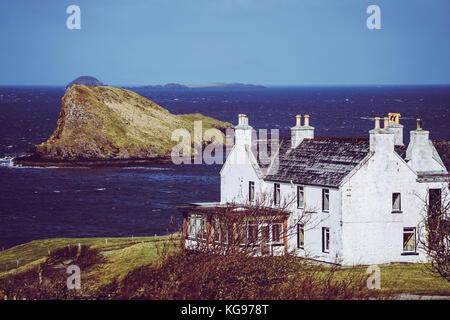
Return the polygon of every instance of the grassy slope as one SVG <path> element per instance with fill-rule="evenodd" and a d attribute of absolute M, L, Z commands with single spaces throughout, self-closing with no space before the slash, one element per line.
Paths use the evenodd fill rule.
<path fill-rule="evenodd" d="M 425 264 L 411 264 L 394 263 L 388 264 L 379 265 L 381 273 L 381 291 L 388 293 L 397 294 L 432 295 L 450 296 L 450 282 L 431 272 L 430 271 Z M 345 268 L 337 272 L 343 278 L 347 276 L 349 272 L 360 272 L 361 274 L 365 274 L 368 266 L 358 266 L 350 270 Z"/>
<path fill-rule="evenodd" d="M 8 276 L 35 266 L 38 262 L 43 262 L 49 250 L 70 245 L 75 247 L 79 243 L 92 246 L 101 250 L 106 258 L 106 262 L 95 266 L 88 273 L 82 274 L 82 283 L 87 293 L 92 292 L 104 285 L 111 283 L 114 279 L 121 280 L 131 271 L 139 267 L 150 264 L 155 265 L 160 262 L 160 252 L 164 245 L 172 250 L 178 242 L 176 238 L 171 240 L 167 236 L 161 237 L 113 238 L 94 238 L 72 239 L 65 238 L 38 240 L 11 248 L 0 253 L 0 277 Z M 381 266 L 381 287 L 385 292 L 431 295 L 450 295 L 450 283 L 429 272 L 423 264 L 387 264 Z M 343 268 L 338 271 L 338 275 L 344 278 L 348 276 L 350 272 L 356 272 L 365 273 L 367 267 L 362 266 L 354 268 Z M 16 269 L 16 259 L 20 259 L 20 267 Z M 9 271 L 5 272 L 5 264 Z"/>
<path fill-rule="evenodd" d="M 145 265 L 156 259 L 156 248 L 157 244 L 168 240 L 167 236 L 164 237 L 145 237 L 123 238 L 60 238 L 37 240 L 32 241 L 28 243 L 16 246 L 0 252 L 0 277 L 6 271 L 15 272 L 17 265 L 17 259 L 19 259 L 19 267 L 23 267 L 30 263 L 46 257 L 49 252 L 57 248 L 68 246 L 88 245 L 94 248 L 99 248 L 102 252 L 106 252 L 106 255 L 111 257 L 111 261 L 119 263 L 117 257 L 126 252 L 129 260 L 135 257 L 139 250 L 139 261 L 145 260 Z M 132 268 L 134 264 L 130 264 L 129 267 Z M 130 247 L 135 249 L 130 251 Z M 122 260 L 126 260 L 124 257 Z"/>

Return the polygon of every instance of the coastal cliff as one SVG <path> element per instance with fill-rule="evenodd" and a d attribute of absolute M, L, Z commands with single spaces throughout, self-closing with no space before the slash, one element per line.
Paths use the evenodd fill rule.
<path fill-rule="evenodd" d="M 223 132 L 231 124 L 198 114 L 175 115 L 157 104 L 133 92 L 120 88 L 101 86 L 88 86 L 75 84 L 68 88 L 62 99 L 62 104 L 56 128 L 48 140 L 31 149 L 25 156 L 14 159 L 14 164 L 43 166 L 54 165 L 86 165 L 103 164 L 126 165 L 138 162 L 170 161 L 171 149 L 178 143 L 170 140 L 174 129 L 187 129 L 193 136 L 194 121 L 202 120 L 203 132 L 211 128 L 216 128 Z"/>

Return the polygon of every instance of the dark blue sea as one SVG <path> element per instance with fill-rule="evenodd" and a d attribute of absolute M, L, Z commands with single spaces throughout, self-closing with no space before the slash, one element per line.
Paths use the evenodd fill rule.
<path fill-rule="evenodd" d="M 23 154 L 32 146 L 46 140 L 54 130 L 65 88 L 26 87 L 16 88 L 0 87 L 0 247 L 6 248 L 36 239 L 56 237 L 139 236 L 162 235 L 180 225 L 181 217 L 175 206 L 198 201 L 219 201 L 219 165 L 162 165 L 139 168 L 24 168 L 11 166 L 10 158 Z M 372 116 L 385 116 L 389 112 L 398 112 L 402 114 L 401 123 L 405 125 L 405 143 L 409 138 L 409 131 L 415 128 L 415 118 L 422 118 L 424 128 L 430 131 L 431 138 L 437 140 L 450 140 L 450 86 L 435 87 L 354 87 L 276 88 L 236 90 L 201 89 L 136 91 L 176 114 L 197 112 L 236 124 L 238 113 L 248 114 L 250 124 L 256 129 L 280 128 L 281 136 L 288 136 L 290 127 L 295 124 L 295 114 L 310 114 L 316 136 L 332 136 L 366 135 L 373 126 Z"/>

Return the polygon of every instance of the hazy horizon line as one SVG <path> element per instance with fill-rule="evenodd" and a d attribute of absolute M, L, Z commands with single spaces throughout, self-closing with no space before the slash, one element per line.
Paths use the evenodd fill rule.
<path fill-rule="evenodd" d="M 259 86 L 263 86 L 266 88 L 293 88 L 306 87 L 304 88 L 313 87 L 429 87 L 450 86 L 450 83 L 438 83 L 406 84 L 389 83 L 379 84 L 356 84 L 358 83 L 350 84 L 260 84 L 241 82 L 220 82 L 225 85 L 234 84 L 241 84 Z M 203 89 L 212 89 L 216 87 L 212 86 L 208 87 L 208 83 L 203 84 L 205 87 L 192 87 L 196 84 L 184 84 L 177 82 L 168 82 L 164 84 L 145 84 L 141 85 L 133 84 L 104 84 L 104 86 L 115 87 L 121 88 L 122 87 L 136 88 L 148 86 L 153 86 L 171 84 L 179 84 L 187 87 L 183 89 L 192 89 L 196 90 Z M 0 87 L 30 87 L 65 88 L 68 84 L 0 84 Z M 159 88 L 156 90 L 177 90 L 177 88 Z M 243 87 L 238 89 L 252 89 L 256 90 L 265 88 L 259 88 Z M 223 87 L 217 86 L 218 89 L 228 89 Z M 219 83 L 219 82 L 210 82 L 211 85 Z M 232 90 L 237 88 L 228 88 Z"/>

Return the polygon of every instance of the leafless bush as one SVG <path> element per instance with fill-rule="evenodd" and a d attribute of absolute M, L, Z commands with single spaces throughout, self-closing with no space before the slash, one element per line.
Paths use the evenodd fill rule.
<path fill-rule="evenodd" d="M 237 253 L 250 256 L 272 255 L 287 254 L 289 250 L 288 244 L 292 238 L 298 236 L 297 224 L 301 224 L 307 228 L 313 228 L 322 221 L 316 215 L 317 210 L 313 208 L 307 208 L 297 211 L 293 205 L 296 198 L 283 199 L 273 206 L 274 199 L 263 192 L 258 198 L 242 203 L 231 203 L 204 208 L 200 207 L 194 208 L 188 213 L 182 242 L 186 249 L 213 254 L 223 254 L 227 255 Z"/>
<path fill-rule="evenodd" d="M 159 267 L 142 267 L 130 272 L 122 282 L 113 299 L 183 299 L 208 300 L 225 299 L 230 300 L 253 299 L 263 300 L 284 299 L 363 299 L 378 297 L 378 293 L 367 289 L 366 284 L 367 276 L 359 270 L 346 270 L 347 277 L 339 273 L 339 267 L 312 265 L 305 260 L 301 260 L 290 255 L 254 257 L 237 252 L 227 255 L 220 255 L 194 251 L 182 251 L 171 256 Z"/>
<path fill-rule="evenodd" d="M 291 212 L 292 201 L 285 201 L 276 206 L 269 206 L 273 200 L 266 195 L 250 203 L 240 204 L 233 203 L 223 206 L 218 206 L 198 214 L 210 215 L 209 223 L 196 230 L 191 243 L 182 250 L 168 254 L 163 249 L 161 253 L 162 263 L 158 266 L 146 266 L 133 270 L 121 282 L 112 298 L 117 299 L 302 299 L 364 299 L 378 297 L 379 292 L 367 289 L 366 282 L 368 276 L 360 268 L 347 269 L 343 273 L 338 266 L 325 266 L 312 263 L 310 260 L 300 259 L 288 253 L 284 246 L 289 237 L 296 235 L 295 224 L 287 223 L 292 217 Z M 281 237 L 283 248 L 280 255 L 275 255 L 272 250 L 264 251 L 264 246 L 268 244 L 273 245 L 280 234 L 277 229 L 263 229 L 268 226 L 278 225 L 282 222 Z M 310 225 L 321 222 L 314 216 L 315 210 L 304 210 L 297 220 Z M 250 223 L 257 226 L 252 232 Z M 181 246 L 185 245 L 183 236 Z M 272 232 L 271 238 L 266 234 Z M 219 219 L 214 223 L 215 217 Z"/>
<path fill-rule="evenodd" d="M 81 270 L 86 271 L 90 268 L 102 262 L 104 258 L 98 250 L 84 246 L 69 246 L 56 249 L 51 252 L 43 263 L 24 271 L 0 278 L 0 297 L 4 299 L 80 299 L 84 298 L 81 290 L 68 290 L 66 281 L 68 276 L 66 272 L 68 266 L 74 264 L 78 266 Z"/>
<path fill-rule="evenodd" d="M 424 217 L 419 227 L 419 245 L 427 252 L 430 262 L 429 269 L 450 282 L 450 201 L 447 189 L 435 189 L 428 192 L 426 199 L 422 199 L 424 206 Z"/>

